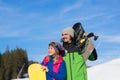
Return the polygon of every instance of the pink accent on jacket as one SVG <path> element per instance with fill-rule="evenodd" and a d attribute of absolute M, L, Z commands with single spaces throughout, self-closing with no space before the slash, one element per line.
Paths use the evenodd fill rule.
<path fill-rule="evenodd" d="M 61 65 L 62 61 L 63 60 L 61 55 L 59 55 L 58 60 L 54 63 L 52 71 L 56 73 L 58 73 L 60 65 Z M 49 61 L 47 57 L 45 57 L 43 61 L 44 65 L 45 67 Z M 57 80 L 54 78 L 52 78 L 52 80 Z"/>

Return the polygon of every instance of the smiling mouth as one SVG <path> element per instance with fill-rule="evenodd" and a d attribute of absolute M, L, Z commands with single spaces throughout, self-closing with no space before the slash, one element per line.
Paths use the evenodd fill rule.
<path fill-rule="evenodd" d="M 68 38 L 64 38 L 62 39 L 66 39 Z"/>

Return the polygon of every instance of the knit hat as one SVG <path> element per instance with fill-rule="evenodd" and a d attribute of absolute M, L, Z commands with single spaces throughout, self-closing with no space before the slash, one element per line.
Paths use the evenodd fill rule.
<path fill-rule="evenodd" d="M 54 48 L 56 52 L 63 55 L 65 52 L 65 48 L 59 43 L 56 42 L 52 42 L 48 45 L 51 46 Z"/>
<path fill-rule="evenodd" d="M 74 32 L 75 32 L 73 28 L 71 27 L 66 27 L 68 28 L 64 28 L 62 32 L 63 34 L 63 32 L 67 32 L 71 37 L 74 37 Z"/>

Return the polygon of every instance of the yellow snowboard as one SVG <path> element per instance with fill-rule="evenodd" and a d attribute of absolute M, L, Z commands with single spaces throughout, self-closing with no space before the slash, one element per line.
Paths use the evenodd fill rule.
<path fill-rule="evenodd" d="M 35 63 L 33 64 L 31 64 L 28 68 L 28 70 L 29 80 L 46 80 L 46 72 L 41 69 L 42 65 L 41 67 L 41 64 Z"/>

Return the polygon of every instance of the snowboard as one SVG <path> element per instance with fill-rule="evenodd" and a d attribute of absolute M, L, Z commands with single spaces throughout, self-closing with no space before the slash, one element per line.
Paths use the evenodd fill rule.
<path fill-rule="evenodd" d="M 85 30 L 83 28 L 81 23 L 75 23 L 72 28 L 73 28 L 75 32 L 74 39 L 76 42 L 77 47 L 79 48 L 82 53 L 83 57 L 85 61 L 88 60 L 92 61 L 97 60 L 97 54 L 94 44 L 90 38 L 93 37 L 94 37 L 95 42 L 98 38 L 98 36 L 95 36 L 93 32 L 92 32 L 88 34 L 86 34 Z"/>
<path fill-rule="evenodd" d="M 46 72 L 41 69 L 42 65 L 41 67 L 41 64 L 35 63 L 33 64 L 31 64 L 28 68 L 28 70 L 29 80 L 46 80 Z"/>

